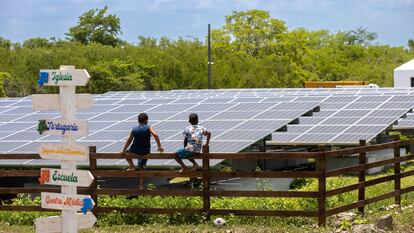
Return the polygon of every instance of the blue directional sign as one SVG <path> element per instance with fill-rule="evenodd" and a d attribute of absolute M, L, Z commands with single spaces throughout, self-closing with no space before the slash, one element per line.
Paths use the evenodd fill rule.
<path fill-rule="evenodd" d="M 83 208 L 82 206 L 81 211 L 84 215 L 85 214 L 89 211 L 87 210 L 91 211 L 93 208 L 93 201 L 92 199 L 88 197 L 89 198 L 84 198 L 83 201 Z"/>
<path fill-rule="evenodd" d="M 42 72 L 42 70 L 39 74 L 38 85 L 40 87 L 42 87 L 44 83 L 47 83 L 49 78 L 49 73 L 47 72 Z"/>

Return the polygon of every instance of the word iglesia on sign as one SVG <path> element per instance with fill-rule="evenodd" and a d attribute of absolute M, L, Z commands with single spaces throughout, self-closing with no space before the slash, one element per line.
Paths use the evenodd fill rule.
<path fill-rule="evenodd" d="M 41 70 L 39 74 L 38 84 L 41 88 L 43 85 L 48 86 L 58 86 L 67 85 L 78 86 L 82 86 L 86 85 L 86 84 L 90 78 L 90 76 L 88 72 L 84 69 L 68 69 L 66 70 Z"/>
<path fill-rule="evenodd" d="M 58 72 L 52 72 L 52 81 L 56 84 L 58 84 L 59 81 L 72 81 L 72 75 L 67 72 L 63 73 L 60 71 Z"/>

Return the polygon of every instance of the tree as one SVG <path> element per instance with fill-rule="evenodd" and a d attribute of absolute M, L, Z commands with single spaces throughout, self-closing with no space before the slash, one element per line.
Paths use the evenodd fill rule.
<path fill-rule="evenodd" d="M 2 37 L 0 37 L 0 48 L 4 48 L 9 49 L 12 47 L 12 42 L 9 40 Z"/>
<path fill-rule="evenodd" d="M 50 48 L 52 44 L 50 43 L 48 39 L 42 38 L 30 38 L 32 39 L 25 40 L 23 43 L 23 47 L 26 48 L 32 48 L 30 49 L 39 48 Z"/>
<path fill-rule="evenodd" d="M 103 9 L 93 9 L 88 11 L 79 17 L 78 25 L 69 29 L 69 33 L 65 33 L 70 41 L 77 41 L 83 44 L 88 44 L 93 42 L 98 43 L 105 45 L 116 46 L 124 42 L 117 36 L 121 33 L 120 19 L 116 15 L 112 14 L 106 15 L 108 7 L 107 9 L 106 5 Z"/>
<path fill-rule="evenodd" d="M 232 37 L 234 46 L 235 44 L 238 50 L 242 50 L 251 55 L 256 56 L 260 50 L 264 50 L 272 45 L 272 43 L 276 42 L 281 39 L 281 35 L 287 31 L 284 21 L 278 20 L 270 17 L 269 11 L 257 10 L 250 10 L 246 11 L 234 11 L 232 15 L 226 17 L 226 24 L 223 29 Z"/>
<path fill-rule="evenodd" d="M 411 52 L 412 53 L 414 53 L 414 40 L 413 39 L 409 39 L 408 41 L 408 45 L 409 49 Z"/>
<path fill-rule="evenodd" d="M 144 89 L 145 81 L 149 82 L 148 78 L 149 79 L 151 75 L 151 67 L 146 66 L 116 59 L 111 61 L 106 61 L 90 67 L 91 79 L 88 84 L 88 88 L 90 92 L 95 93 L 101 93 L 105 92 L 109 90 L 119 91 L 134 90 L 140 90 Z"/>
<path fill-rule="evenodd" d="M 363 28 L 359 27 L 354 30 L 351 30 L 344 33 L 345 38 L 345 42 L 350 45 L 357 45 L 368 46 L 372 44 L 377 38 L 377 34 L 372 32 L 370 32 L 366 29 L 368 28 Z"/>
<path fill-rule="evenodd" d="M 6 97 L 6 95 L 4 89 L 4 82 L 5 80 L 10 78 L 10 74 L 9 74 L 5 72 L 0 72 L 0 97 Z"/>

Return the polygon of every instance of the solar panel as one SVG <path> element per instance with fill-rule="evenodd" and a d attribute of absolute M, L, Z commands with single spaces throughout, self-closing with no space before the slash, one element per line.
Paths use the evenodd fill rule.
<path fill-rule="evenodd" d="M 214 120 L 235 119 L 248 119 L 258 114 L 256 111 L 223 111 L 211 117 L 210 119 Z M 199 112 L 202 113 L 204 112 Z M 188 114 L 187 115 L 188 117 Z"/>
<path fill-rule="evenodd" d="M 355 123 L 361 120 L 361 118 L 347 117 L 331 117 L 326 119 L 322 122 L 320 123 L 323 125 L 350 125 Z"/>
<path fill-rule="evenodd" d="M 370 140 L 386 130 L 389 126 L 393 124 L 400 118 L 405 116 L 407 112 L 411 111 L 414 103 L 408 103 L 390 102 L 393 101 L 404 101 L 410 98 L 400 98 L 400 96 L 386 96 L 378 95 L 375 90 L 364 93 L 370 95 L 361 95 L 361 92 L 356 96 L 331 96 L 325 99 L 320 105 L 321 111 L 313 116 L 303 117 L 299 118 L 299 128 L 288 127 L 286 132 L 273 133 L 273 138 L 271 143 L 279 145 L 285 144 L 322 144 L 326 143 L 333 144 L 358 144 L 360 140 Z M 281 136 L 286 133 L 286 140 Z M 407 91 L 406 95 L 411 94 L 411 91 Z M 293 129 L 297 131 L 290 132 L 289 129 Z M 318 114 L 325 115 L 321 118 Z M 304 126 L 312 126 L 308 127 L 300 129 Z M 298 131 L 302 133 L 297 135 Z"/>

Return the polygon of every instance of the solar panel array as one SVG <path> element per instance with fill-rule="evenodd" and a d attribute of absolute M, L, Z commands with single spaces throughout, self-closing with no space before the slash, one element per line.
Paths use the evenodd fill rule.
<path fill-rule="evenodd" d="M 298 145 L 309 144 L 315 144 L 354 145 L 359 144 L 359 140 L 365 140 L 369 141 L 385 130 L 391 125 L 395 123 L 414 107 L 414 96 L 371 95 L 369 96 L 332 96 L 327 98 L 320 104 L 321 110 L 320 112 L 311 117 L 301 117 L 299 121 L 299 125 L 289 125 L 286 132 L 277 132 L 272 134 L 272 144 L 279 144 L 283 145 L 292 144 Z"/>
<path fill-rule="evenodd" d="M 110 92 L 94 96 L 97 102 L 91 109 L 78 111 L 76 118 L 89 120 L 89 135 L 78 139 L 78 143 L 97 146 L 98 152 L 116 152 L 121 151 L 132 127 L 136 125 L 138 112 L 146 112 L 150 117 L 149 123 L 158 133 L 167 152 L 172 152 L 182 146 L 182 131 L 188 124 L 188 116 L 192 111 L 199 114 L 200 124 L 212 131 L 211 152 L 236 152 L 244 150 L 252 144 L 298 118 L 300 119 L 298 125 L 289 125 L 287 132 L 273 133 L 273 138 L 281 142 L 290 143 L 298 139 L 309 142 L 332 141 L 349 142 L 374 136 L 386 128 L 409 110 L 414 102 L 411 89 L 402 89 L 382 88 L 378 89 L 360 88 L 343 89 L 238 89 L 216 90 L 182 90 L 143 92 Z M 0 153 L 34 153 L 41 143 L 61 141 L 59 136 L 40 136 L 36 130 L 38 119 L 51 118 L 58 118 L 59 114 L 55 112 L 33 112 L 30 96 L 23 98 L 4 98 L 0 100 Z M 175 161 L 149 160 L 149 165 L 175 165 Z M 110 165 L 125 164 L 125 160 L 105 160 L 105 164 Z M 14 161 L 15 164 L 22 163 L 28 165 L 39 163 L 46 164 L 45 160 L 40 161 Z M 319 106 L 321 111 L 311 116 L 302 116 Z M 212 164 L 220 162 L 212 160 Z M 153 151 L 155 145 L 153 140 Z"/>
<path fill-rule="evenodd" d="M 160 92 L 121 92 L 99 95 L 95 96 L 96 104 L 88 110 L 82 110 L 77 113 L 76 118 L 88 120 L 90 132 L 88 136 L 79 138 L 78 143 L 88 145 L 96 145 L 98 152 L 117 152 L 121 151 L 132 128 L 137 125 L 137 115 L 141 112 L 146 112 L 150 119 L 149 123 L 159 135 L 166 152 L 172 152 L 181 147 L 183 142 L 182 131 L 188 124 L 188 115 L 192 112 L 199 113 L 200 123 L 212 132 L 211 152 L 235 152 L 240 151 L 295 119 L 317 107 L 318 103 L 310 102 L 283 102 L 276 100 L 258 103 L 262 99 L 245 97 L 222 98 L 218 99 L 212 98 L 202 98 L 202 95 L 187 95 L 185 99 L 181 94 L 172 94 Z M 47 143 L 60 142 L 60 137 L 51 135 L 41 136 L 36 130 L 38 119 L 51 118 L 58 118 L 60 114 L 51 112 L 32 112 L 31 99 L 29 97 L 20 99 L 5 99 L 1 101 L 3 107 L 0 113 L 0 135 L 1 139 L 0 150 L 5 153 L 34 153 L 41 143 Z M 159 161 L 163 165 L 176 164 L 172 161 L 151 160 L 149 164 L 156 165 Z M 124 164 L 126 160 L 105 160 L 105 164 Z M 31 164 L 45 161 L 26 161 L 26 164 Z M 295 111 L 289 111 L 292 106 Z M 156 142 L 152 141 L 153 148 Z M 53 164 L 55 161 L 47 161 Z"/>
<path fill-rule="evenodd" d="M 395 125 L 394 124 L 393 129 L 398 130 L 403 130 L 407 129 L 414 130 L 414 114 L 410 113 L 408 113 L 406 117 L 399 120 L 397 125 Z"/>

